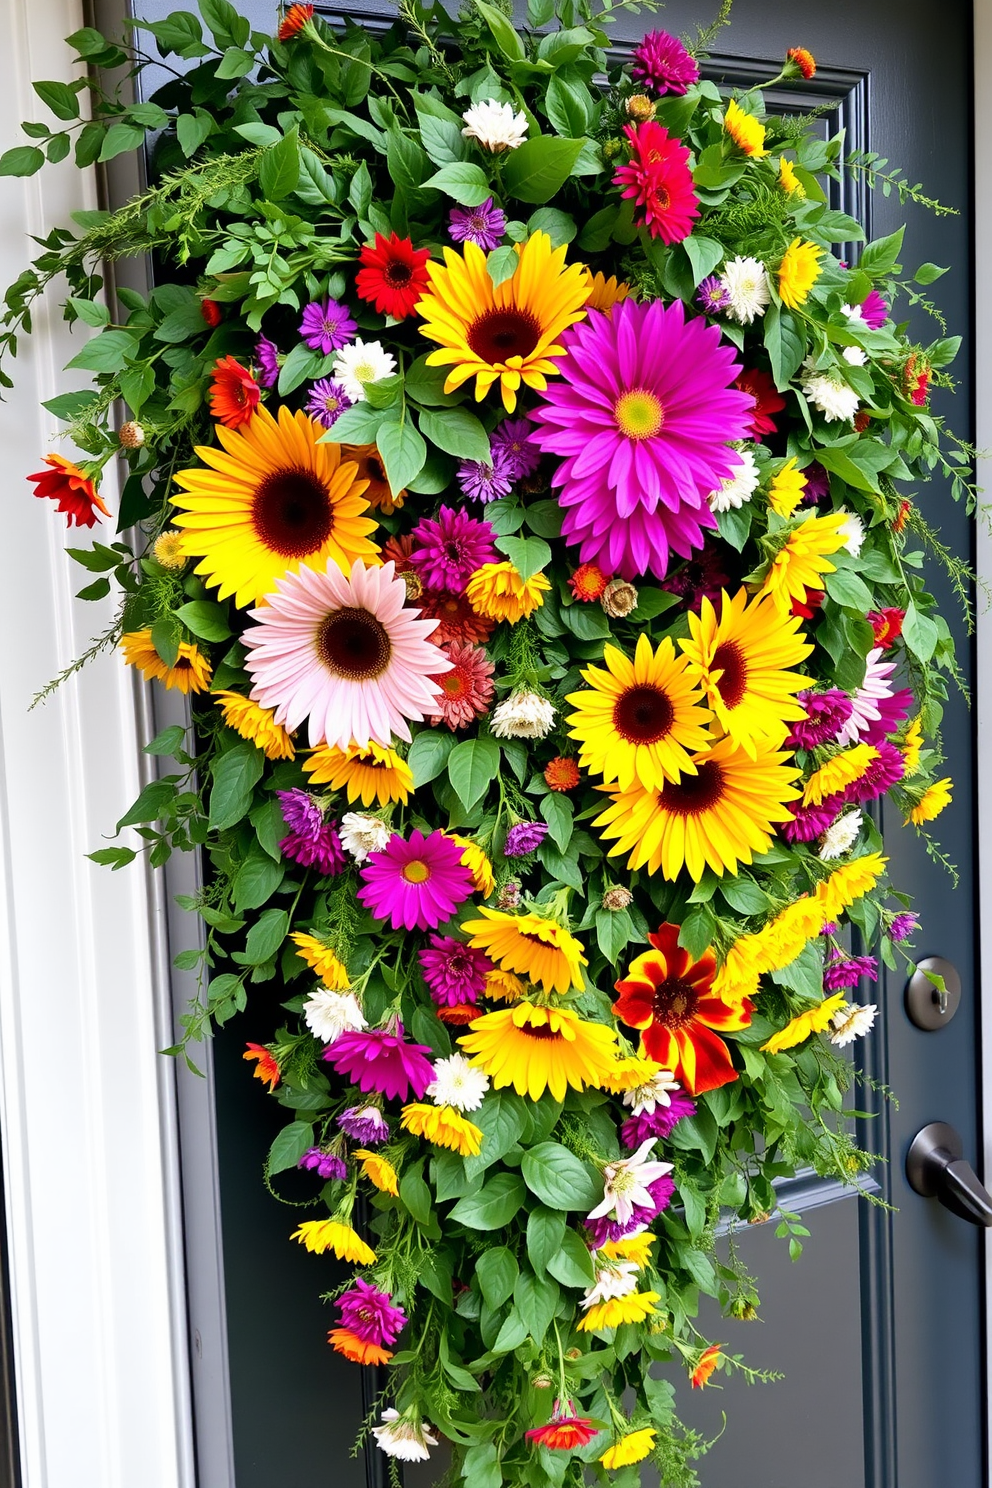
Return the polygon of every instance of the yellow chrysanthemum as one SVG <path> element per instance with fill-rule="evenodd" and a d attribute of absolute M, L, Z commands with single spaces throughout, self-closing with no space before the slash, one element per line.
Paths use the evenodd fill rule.
<path fill-rule="evenodd" d="M 796 458 L 790 458 L 773 478 L 770 485 L 768 499 L 770 508 L 784 518 L 789 518 L 801 502 L 807 483 L 807 476 L 797 469 Z"/>
<path fill-rule="evenodd" d="M 724 126 L 727 133 L 738 147 L 747 155 L 757 159 L 764 158 L 769 152 L 765 146 L 765 126 L 760 123 L 758 119 L 744 111 L 734 99 L 727 104 L 724 120 Z"/>
<path fill-rule="evenodd" d="M 309 1252 L 321 1254 L 331 1249 L 338 1258 L 347 1262 L 366 1265 L 374 1264 L 377 1258 L 375 1253 L 348 1224 L 331 1219 L 320 1221 L 303 1221 L 291 1237 L 304 1245 Z"/>
<path fill-rule="evenodd" d="M 303 769 L 308 774 L 312 785 L 325 784 L 332 790 L 346 789 L 349 803 L 359 800 L 367 808 L 375 801 L 381 806 L 394 802 L 406 803 L 413 788 L 413 775 L 407 763 L 393 750 L 371 741 L 365 750 L 353 744 L 345 751 L 325 744 L 320 746 L 303 762 Z"/>
<path fill-rule="evenodd" d="M 608 1449 L 599 1459 L 600 1463 L 609 1470 L 614 1470 L 640 1462 L 654 1450 L 658 1432 L 652 1428 L 641 1428 L 625 1436 Z"/>
<path fill-rule="evenodd" d="M 821 908 L 824 922 L 835 921 L 853 903 L 874 888 L 888 860 L 879 853 L 871 853 L 852 860 L 836 868 L 828 879 L 817 886 L 815 897 Z"/>
<path fill-rule="evenodd" d="M 297 947 L 297 953 L 315 973 L 326 987 L 332 990 L 345 990 L 350 984 L 347 969 L 334 952 L 316 937 L 302 932 L 295 932 L 290 937 Z"/>
<path fill-rule="evenodd" d="M 723 964 L 714 977 L 713 992 L 726 1001 L 738 1001 L 756 995 L 761 975 L 789 966 L 802 951 L 807 942 L 820 934 L 827 916 L 817 896 L 806 895 L 786 907 L 758 931 L 738 938 L 730 948 Z"/>
<path fill-rule="evenodd" d="M 616 1031 L 602 1024 L 585 1022 L 572 1010 L 539 1006 L 523 1001 L 511 1007 L 487 1013 L 474 1021 L 459 1043 L 475 1064 L 489 1075 L 496 1090 L 511 1085 L 521 1095 L 537 1101 L 547 1089 L 555 1100 L 563 1100 L 569 1087 L 581 1091 L 587 1086 L 597 1086 L 616 1059 Z"/>
<path fill-rule="evenodd" d="M 183 550 L 183 536 L 181 532 L 173 530 L 168 530 L 161 533 L 153 545 L 152 554 L 154 560 L 167 570 L 179 570 L 185 567 L 187 558 Z"/>
<path fill-rule="evenodd" d="M 621 1094 L 647 1083 L 661 1070 L 662 1066 L 652 1060 L 635 1056 L 620 1058 L 607 1075 L 602 1087 L 614 1094 Z"/>
<path fill-rule="evenodd" d="M 605 1329 L 614 1329 L 626 1323 L 641 1323 L 656 1312 L 654 1305 L 660 1298 L 660 1294 L 650 1291 L 643 1293 L 631 1293 L 624 1297 L 610 1299 L 590 1307 L 576 1326 L 578 1331 L 595 1332 Z"/>
<path fill-rule="evenodd" d="M 729 737 L 719 740 L 709 753 L 695 757 L 697 774 L 684 776 L 677 784 L 667 783 L 662 791 L 646 792 L 636 786 L 626 792 L 612 792 L 612 803 L 594 822 L 607 840 L 616 839 L 609 856 L 630 852 L 627 865 L 631 869 L 646 867 L 649 873 L 661 872 L 671 881 L 685 868 L 694 882 L 699 882 L 707 865 L 719 876 L 738 873 L 738 865 L 769 849 L 776 824 L 792 819 L 788 803 L 799 798 L 793 784 L 799 772 L 791 763 L 791 755 L 758 745 L 753 759 Z"/>
<path fill-rule="evenodd" d="M 513 974 L 499 969 L 494 969 L 486 974 L 486 986 L 484 995 L 489 998 L 510 1003 L 518 1001 L 524 994 L 526 984 Z"/>
<path fill-rule="evenodd" d="M 631 293 L 630 285 L 614 276 L 607 278 L 600 270 L 593 274 L 586 268 L 587 279 L 585 281 L 590 290 L 589 297 L 585 305 L 586 310 L 595 310 L 608 313 L 614 305 L 627 299 Z"/>
<path fill-rule="evenodd" d="M 778 289 L 781 300 L 788 308 L 795 308 L 806 302 L 812 288 L 822 271 L 820 260 L 824 250 L 811 242 L 803 240 L 797 236 L 789 245 L 780 263 L 778 273 Z"/>
<path fill-rule="evenodd" d="M 474 891 L 487 899 L 495 890 L 495 877 L 491 861 L 482 849 L 473 841 L 453 833 L 448 833 L 449 838 L 463 849 L 460 861 L 472 874 Z"/>
<path fill-rule="evenodd" d="M 271 760 L 292 760 L 295 756 L 295 748 L 292 738 L 284 727 L 276 723 L 273 712 L 241 694 L 220 690 L 211 694 L 212 699 L 220 705 L 225 724 L 245 739 L 253 743 Z"/>
<path fill-rule="evenodd" d="M 845 512 L 821 516 L 809 515 L 800 519 L 773 560 L 763 584 L 762 593 L 769 593 L 782 609 L 789 611 L 793 600 L 803 600 L 807 589 L 820 589 L 823 575 L 834 572 L 835 568 L 827 556 L 839 550 L 849 538 L 845 526 L 849 519 Z"/>
<path fill-rule="evenodd" d="M 352 1153 L 353 1157 L 361 1162 L 362 1173 L 380 1191 L 394 1196 L 398 1195 L 398 1175 L 392 1164 L 380 1154 L 364 1149 L 357 1149 Z"/>
<path fill-rule="evenodd" d="M 402 1109 L 401 1126 L 414 1135 L 422 1137 L 434 1145 L 449 1149 L 465 1157 L 479 1156 L 483 1135 L 482 1130 L 450 1106 L 436 1106 L 428 1104 L 409 1104 Z"/>
<path fill-rule="evenodd" d="M 652 1248 L 657 1237 L 646 1231 L 639 1234 L 629 1236 L 613 1241 L 607 1241 L 600 1249 L 600 1254 L 606 1255 L 607 1259 L 633 1262 L 642 1271 L 652 1263 Z"/>
<path fill-rule="evenodd" d="M 794 695 L 810 680 L 792 668 L 799 666 L 814 650 L 803 634 L 800 619 L 783 615 L 774 603 L 760 596 L 750 602 L 743 588 L 732 598 L 725 590 L 722 594 L 720 618 L 709 598 L 703 597 L 699 614 L 687 613 L 690 637 L 679 642 L 688 664 L 688 677 L 700 686 L 720 728 L 754 759 L 758 743 L 781 745 L 791 722 L 807 716 Z"/>
<path fill-rule="evenodd" d="M 879 751 L 873 746 L 863 743 L 854 746 L 838 754 L 815 770 L 806 782 L 803 793 L 803 806 L 819 805 L 827 798 L 841 791 L 864 775 L 870 764 L 879 758 Z"/>
<path fill-rule="evenodd" d="M 588 964 L 581 943 L 561 925 L 532 913 L 515 915 L 483 906 L 480 912 L 484 918 L 463 922 L 461 930 L 470 937 L 470 946 L 484 951 L 505 971 L 521 973 L 547 990 L 565 994 L 573 987 L 581 988 L 583 984 L 581 968 Z"/>
<path fill-rule="evenodd" d="M 794 163 L 783 156 L 779 162 L 778 182 L 780 189 L 788 195 L 797 194 L 800 198 L 805 197 L 805 190 L 796 173 Z"/>
<path fill-rule="evenodd" d="M 197 447 L 196 453 L 204 466 L 180 472 L 174 479 L 184 492 L 171 498 L 180 511 L 174 522 L 183 529 L 183 552 L 201 559 L 195 571 L 224 598 L 233 594 L 239 607 L 256 602 L 275 590 L 275 581 L 307 564 L 317 569 L 332 559 L 348 572 L 353 561 L 377 562 L 377 549 L 367 536 L 375 529 L 356 463 L 342 459 L 339 445 L 318 442 L 325 431 L 303 413 L 280 407 L 277 421 L 262 404 L 248 423 L 236 430 L 215 426 L 222 448 Z"/>
<path fill-rule="evenodd" d="M 566 245 L 553 249 L 549 235 L 536 231 L 518 251 L 520 257 L 514 273 L 497 286 L 488 272 L 486 255 L 475 243 L 465 243 L 463 257 L 448 247 L 443 250 L 444 265 L 429 261 L 426 267 L 431 287 L 420 299 L 416 308 L 425 321 L 420 333 L 441 347 L 428 355 L 428 365 L 450 367 L 444 387 L 449 394 L 474 377 L 476 401 L 481 401 L 498 381 L 505 409 L 514 412 L 521 384 L 536 392 L 545 392 L 548 377 L 559 372 L 558 360 L 566 353 L 559 340 L 567 328 L 585 317 L 584 307 L 590 292 L 587 269 L 581 263 L 565 267 Z"/>
<path fill-rule="evenodd" d="M 904 778 L 908 778 L 916 774 L 919 769 L 924 740 L 921 717 L 917 716 L 908 724 L 900 746 L 905 764 Z"/>
<path fill-rule="evenodd" d="M 210 662 L 200 652 L 194 643 L 180 643 L 176 662 L 170 667 L 160 657 L 152 642 L 150 628 L 123 634 L 120 644 L 127 664 L 138 668 L 146 680 L 160 680 L 167 689 L 178 689 L 184 694 L 204 692 L 208 689 L 212 673 Z"/>
<path fill-rule="evenodd" d="M 683 774 L 694 774 L 692 755 L 708 747 L 709 714 L 702 704 L 699 681 L 691 673 L 685 658 L 676 653 L 672 640 L 665 636 L 655 651 L 647 634 L 640 634 L 632 661 L 614 645 L 606 644 L 603 657 L 606 668 L 590 667 L 581 672 L 589 690 L 569 693 L 566 700 L 577 710 L 568 716 L 571 737 L 580 743 L 580 765 L 625 790 L 638 782 L 645 790 L 661 789 L 667 781 L 678 781 Z"/>
<path fill-rule="evenodd" d="M 550 582 L 543 573 L 536 573 L 525 580 L 511 561 L 484 564 L 471 575 L 466 588 L 466 597 L 475 612 L 486 619 L 514 624 L 530 615 L 544 603 L 544 594 L 552 588 Z"/>
<path fill-rule="evenodd" d="M 946 777 L 929 786 L 920 799 L 909 811 L 904 824 L 913 824 L 918 826 L 935 818 L 950 804 L 952 797 L 952 778 Z"/>
<path fill-rule="evenodd" d="M 846 1001 L 845 992 L 834 994 L 815 1006 L 792 1018 L 786 1026 L 774 1034 L 761 1048 L 764 1053 L 778 1053 L 793 1047 L 806 1040 L 811 1034 L 825 1031 L 830 1025 L 831 1018 Z"/>

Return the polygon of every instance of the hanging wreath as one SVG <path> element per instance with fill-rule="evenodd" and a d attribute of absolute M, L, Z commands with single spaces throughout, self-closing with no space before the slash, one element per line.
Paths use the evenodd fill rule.
<path fill-rule="evenodd" d="M 69 365 L 91 374 L 91 387 L 48 402 L 81 456 L 48 455 L 31 482 L 74 526 L 108 534 L 68 553 L 93 576 L 80 599 L 122 594 L 117 617 L 92 648 L 119 645 L 126 663 L 191 699 L 193 717 L 145 746 L 173 763 L 121 818 L 157 867 L 175 851 L 205 851 L 204 946 L 176 958 L 202 977 L 175 1053 L 273 992 L 289 1017 L 244 1057 L 290 1118 L 268 1155 L 268 1179 L 296 1166 L 313 1173 L 313 1208 L 292 1239 L 358 1267 L 330 1300 L 329 1345 L 359 1366 L 388 1366 L 383 1395 L 363 1430 L 390 1459 L 425 1460 L 443 1436 L 470 1488 L 637 1483 L 649 1459 L 667 1484 L 691 1484 L 702 1441 L 675 1419 L 672 1364 L 701 1388 L 715 1369 L 757 1373 L 696 1330 L 700 1291 L 738 1318 L 755 1315 L 752 1281 L 712 1254 L 719 1216 L 752 1222 L 776 1210 L 775 1180 L 802 1166 L 856 1185 L 871 1166 L 841 1109 L 853 1068 L 843 1051 L 875 1023 L 870 985 L 916 928 L 907 900 L 889 885 L 874 804 L 887 795 L 918 833 L 949 803 L 938 730 L 954 646 L 921 571 L 926 548 L 943 558 L 963 595 L 968 572 L 939 545 L 905 487 L 937 475 L 971 505 L 970 454 L 928 407 L 959 338 L 916 344 L 897 306 L 940 317 L 923 292 L 944 271 L 929 263 L 903 278 L 900 232 L 870 244 L 827 195 L 844 170 L 926 202 L 873 155 L 847 159 L 800 114 L 768 115 L 759 89 L 728 99 L 699 69 L 726 12 L 691 44 L 656 30 L 622 64 L 607 50 L 611 5 L 531 0 L 523 34 L 497 5 L 471 0 L 456 18 L 407 0 L 385 33 L 328 24 L 296 3 L 265 38 L 223 0 L 201 0 L 200 11 L 132 25 L 174 66 L 147 102 L 102 90 L 106 69 L 143 70 L 148 55 L 87 28 L 68 38 L 84 68 L 77 82 L 35 85 L 56 120 L 1 157 L 0 173 L 27 174 L 73 150 L 80 167 L 149 145 L 155 185 L 116 212 L 79 213 L 6 294 L 2 348 L 12 354 L 38 297 L 66 274 L 65 316 L 95 329 Z M 151 255 L 155 288 L 101 297 L 103 263 Z M 768 86 L 802 87 L 816 63 L 797 46 Z M 99 492 L 102 472 L 121 455 L 129 470 L 114 514 Z M 139 849 L 115 844 L 91 857 L 120 869 Z"/>

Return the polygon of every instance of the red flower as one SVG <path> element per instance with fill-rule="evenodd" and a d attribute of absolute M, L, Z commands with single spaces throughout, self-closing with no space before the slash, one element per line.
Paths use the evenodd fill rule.
<path fill-rule="evenodd" d="M 397 574 L 412 572 L 412 565 L 409 560 L 413 549 L 413 540 L 411 535 L 407 534 L 400 536 L 390 536 L 382 547 L 382 561 L 393 561 Z"/>
<path fill-rule="evenodd" d="M 816 63 L 814 57 L 807 49 L 800 47 L 788 48 L 787 59 L 795 64 L 803 78 L 807 80 L 812 79 L 816 71 Z"/>
<path fill-rule="evenodd" d="M 314 12 L 314 4 L 309 4 L 296 3 L 291 5 L 280 24 L 277 35 L 279 41 L 285 41 L 298 34 L 312 17 Z"/>
<path fill-rule="evenodd" d="M 714 1344 L 709 1346 L 704 1350 L 690 1376 L 692 1388 L 701 1388 L 705 1386 L 716 1367 L 721 1353 L 721 1345 Z"/>
<path fill-rule="evenodd" d="M 335 1350 L 351 1361 L 371 1365 L 381 1365 L 387 1363 L 393 1356 L 391 1352 L 371 1342 L 364 1340 L 349 1329 L 338 1327 L 328 1333 L 328 1341 Z"/>
<path fill-rule="evenodd" d="M 817 590 L 806 588 L 803 600 L 793 599 L 791 607 L 791 612 L 794 617 L 801 617 L 807 620 L 812 620 L 822 605 L 825 598 L 825 592 Z"/>
<path fill-rule="evenodd" d="M 200 305 L 202 317 L 209 327 L 214 328 L 220 324 L 222 317 L 221 309 L 217 302 L 209 298 L 203 298 Z"/>
<path fill-rule="evenodd" d="M 429 249 L 415 250 L 409 238 L 399 238 L 394 231 L 388 240 L 377 232 L 374 246 L 364 245 L 359 255 L 362 266 L 356 277 L 356 291 L 361 298 L 374 304 L 376 311 L 400 320 L 412 314 L 420 297 L 428 286 L 427 264 Z"/>
<path fill-rule="evenodd" d="M 853 420 L 853 426 L 856 432 L 863 433 L 868 427 L 871 421 L 871 414 L 869 410 L 865 409 L 859 409 L 855 414 Z"/>
<path fill-rule="evenodd" d="M 577 787 L 580 782 L 580 774 L 578 766 L 574 758 L 560 756 L 551 760 L 543 772 L 543 778 L 551 790 L 558 792 L 567 792 Z"/>
<path fill-rule="evenodd" d="M 754 407 L 752 412 L 751 437 L 759 443 L 764 435 L 777 433 L 777 426 L 770 415 L 781 411 L 786 405 L 785 399 L 781 397 L 770 374 L 757 369 L 746 369 L 736 378 L 734 386 L 753 397 Z"/>
<path fill-rule="evenodd" d="M 897 514 L 892 523 L 892 531 L 895 533 L 901 533 L 906 526 L 912 506 L 911 502 L 908 498 L 904 498 L 901 503 Z"/>
<path fill-rule="evenodd" d="M 271 1093 L 278 1084 L 281 1076 L 279 1064 L 273 1053 L 264 1046 L 249 1042 L 245 1052 L 242 1057 L 246 1060 L 258 1060 L 253 1075 L 267 1085 Z"/>
<path fill-rule="evenodd" d="M 35 496 L 55 500 L 59 511 L 67 515 L 67 527 L 93 527 L 99 519 L 97 511 L 106 516 L 112 515 L 99 496 L 92 480 L 74 464 L 60 455 L 52 453 L 44 457 L 44 463 L 51 468 L 27 476 L 28 481 L 36 483 Z"/>
<path fill-rule="evenodd" d="M 260 401 L 260 389 L 250 372 L 231 355 L 219 360 L 214 367 L 209 395 L 212 415 L 226 427 L 235 429 L 249 422 Z"/>
<path fill-rule="evenodd" d="M 909 356 L 904 368 L 904 393 L 915 406 L 923 406 L 927 401 L 932 370 L 928 363 L 918 358 L 915 353 Z"/>
<path fill-rule="evenodd" d="M 447 591 L 435 591 L 427 589 L 417 602 L 423 619 L 436 619 L 440 622 L 429 638 L 432 643 L 442 646 L 457 640 L 485 643 L 492 635 L 493 623 L 476 614 L 466 597 Z"/>
<path fill-rule="evenodd" d="M 578 1417 L 573 1414 L 571 1401 L 557 1402 L 551 1419 L 546 1425 L 528 1430 L 526 1434 L 527 1439 L 553 1449 L 568 1450 L 585 1445 L 599 1433 L 592 1425 L 590 1419 Z"/>
<path fill-rule="evenodd" d="M 480 1009 L 478 1005 L 466 1003 L 435 1007 L 434 1011 L 437 1017 L 444 1023 L 454 1025 L 467 1025 L 480 1016 Z"/>
<path fill-rule="evenodd" d="M 884 649 L 888 649 L 901 636 L 906 611 L 900 608 L 891 607 L 869 613 L 866 617 L 872 627 L 876 644 Z"/>
<path fill-rule="evenodd" d="M 606 589 L 610 576 L 606 575 L 595 563 L 589 562 L 580 565 L 568 579 L 568 585 L 575 599 L 586 603 L 599 600 Z"/>
<path fill-rule="evenodd" d="M 647 226 L 650 234 L 666 243 L 678 242 L 689 236 L 699 212 L 699 204 L 693 188 L 692 174 L 687 164 L 690 152 L 678 139 L 670 138 L 666 128 L 652 120 L 624 128 L 631 150 L 630 162 L 618 169 L 612 183 L 623 188 L 621 195 L 635 201 L 634 224 Z"/>

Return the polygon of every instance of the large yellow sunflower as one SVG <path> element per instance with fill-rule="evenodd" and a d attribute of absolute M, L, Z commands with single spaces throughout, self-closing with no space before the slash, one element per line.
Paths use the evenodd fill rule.
<path fill-rule="evenodd" d="M 709 753 L 695 756 L 696 774 L 684 776 L 678 783 L 667 782 L 661 791 L 648 792 L 635 785 L 629 791 L 612 792 L 612 803 L 595 821 L 607 839 L 617 839 L 610 856 L 629 851 L 628 868 L 663 872 L 665 879 L 674 880 L 683 867 L 697 883 L 708 865 L 718 876 L 737 873 L 739 867 L 770 848 L 775 824 L 792 819 L 788 803 L 800 797 L 793 784 L 799 772 L 791 763 L 791 755 L 759 744 L 752 759 L 727 736 L 716 743 Z"/>
<path fill-rule="evenodd" d="M 587 1085 L 597 1086 L 616 1059 L 616 1031 L 602 1024 L 585 1022 L 572 1010 L 539 1006 L 524 1001 L 512 1007 L 491 1012 L 477 1018 L 459 1042 L 475 1064 L 489 1075 L 496 1089 L 511 1085 L 519 1094 L 538 1101 L 547 1088 L 555 1100 L 563 1100 L 569 1086 L 580 1091 Z"/>
<path fill-rule="evenodd" d="M 345 751 L 325 745 L 319 746 L 303 763 L 303 769 L 311 776 L 311 785 L 326 784 L 333 790 L 346 789 L 348 802 L 360 800 L 363 806 L 369 807 L 375 799 L 381 807 L 393 802 L 406 803 L 413 786 L 412 772 L 406 762 L 393 750 L 371 741 L 365 750 L 353 744 Z"/>
<path fill-rule="evenodd" d="M 324 430 L 304 414 L 280 407 L 278 421 L 261 405 L 250 421 L 237 431 L 218 426 L 216 432 L 223 448 L 197 447 L 196 452 L 204 467 L 182 471 L 174 477 L 184 493 L 171 498 L 180 511 L 175 524 L 183 530 L 183 552 L 201 559 L 195 571 L 218 589 L 221 600 L 233 594 L 238 605 L 245 606 L 274 591 L 276 580 L 306 564 L 322 568 L 329 557 L 348 572 L 354 559 L 375 561 L 377 549 L 367 536 L 375 529 L 356 464 L 342 459 L 339 445 L 319 442 Z"/>
<path fill-rule="evenodd" d="M 566 695 L 577 711 L 569 716 L 570 736 L 580 743 L 580 764 L 626 790 L 638 781 L 645 790 L 661 789 L 667 780 L 676 781 L 684 774 L 696 773 L 691 757 L 711 743 L 707 728 L 711 717 L 702 702 L 698 681 L 691 675 L 685 658 L 676 654 L 672 640 L 665 636 L 655 651 L 646 633 L 638 637 L 633 662 L 614 646 L 606 644 L 603 657 L 606 669 L 591 666 L 581 674 L 591 689 Z"/>
<path fill-rule="evenodd" d="M 799 619 L 784 615 L 771 600 L 759 598 L 750 603 L 743 587 L 733 598 L 724 591 L 719 619 L 711 601 L 704 597 L 699 614 L 688 611 L 690 638 L 679 641 L 688 663 L 688 679 L 701 685 L 719 725 L 753 759 L 759 741 L 780 744 L 788 732 L 789 722 L 805 717 L 805 710 L 793 696 L 810 680 L 792 670 L 814 650 L 801 631 Z"/>
<path fill-rule="evenodd" d="M 828 556 L 843 547 L 848 535 L 844 525 L 849 521 L 848 513 L 840 512 L 822 516 L 808 515 L 799 519 L 774 558 L 764 581 L 762 593 L 770 594 L 778 606 L 788 612 L 793 600 L 803 600 L 807 589 L 821 589 L 823 575 L 834 572 L 835 568 Z"/>
<path fill-rule="evenodd" d="M 475 376 L 477 401 L 481 401 L 498 381 L 506 410 L 514 411 L 521 384 L 540 393 L 546 389 L 548 376 L 560 371 L 555 361 L 566 353 L 559 340 L 564 330 L 583 318 L 592 286 L 582 263 L 565 267 L 566 245 L 553 249 L 549 235 L 536 231 L 519 250 L 519 260 L 513 275 L 496 286 L 488 272 L 486 256 L 473 242 L 464 244 L 464 257 L 445 247 L 443 265 L 427 262 L 430 289 L 420 299 L 416 308 L 426 321 L 419 331 L 441 347 L 429 355 L 427 364 L 452 367 L 445 381 L 445 392 L 453 392 Z"/>
<path fill-rule="evenodd" d="M 470 946 L 483 950 L 504 970 L 521 973 L 545 989 L 563 994 L 584 984 L 580 967 L 587 965 L 581 943 L 559 924 L 532 913 L 516 915 L 482 906 L 480 912 L 485 918 L 463 922 L 461 929 L 471 937 Z"/>

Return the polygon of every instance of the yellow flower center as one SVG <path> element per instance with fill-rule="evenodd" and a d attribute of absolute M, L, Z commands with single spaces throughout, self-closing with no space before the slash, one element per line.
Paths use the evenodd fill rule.
<path fill-rule="evenodd" d="M 413 860 L 404 866 L 402 870 L 402 877 L 408 882 L 418 884 L 426 882 L 430 876 L 429 866 L 421 860 Z"/>
<path fill-rule="evenodd" d="M 659 433 L 664 423 L 664 409 L 659 399 L 647 389 L 632 389 L 621 395 L 615 406 L 614 415 L 618 429 L 626 437 L 637 440 L 653 437 Z"/>

